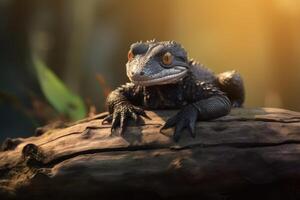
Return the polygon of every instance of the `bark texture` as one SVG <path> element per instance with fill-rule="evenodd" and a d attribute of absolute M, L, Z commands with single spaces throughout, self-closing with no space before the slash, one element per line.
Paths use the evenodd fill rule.
<path fill-rule="evenodd" d="M 159 132 L 160 127 L 164 124 L 165 120 L 176 113 L 176 111 L 148 111 L 147 114 L 153 119 L 143 121 L 137 126 L 131 124 L 127 129 L 124 136 L 110 135 L 110 125 L 100 125 L 107 113 L 103 113 L 91 118 L 71 124 L 41 129 L 37 130 L 37 136 L 26 138 L 7 139 L 3 144 L 0 154 L 0 199 L 124 199 L 228 199 L 252 199 L 256 198 L 289 199 L 300 199 L 300 113 L 282 109 L 270 108 L 258 108 L 256 109 L 233 109 L 230 115 L 208 122 L 197 122 L 196 138 L 192 138 L 187 132 L 183 133 L 179 142 L 175 143 L 172 138 L 170 129 L 163 133 Z"/>

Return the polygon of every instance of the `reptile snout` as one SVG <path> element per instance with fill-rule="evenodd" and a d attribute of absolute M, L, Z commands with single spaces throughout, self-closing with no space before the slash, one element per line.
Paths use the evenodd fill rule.
<path fill-rule="evenodd" d="M 144 71 L 140 71 L 136 72 L 137 71 L 131 71 L 130 73 L 131 77 L 137 78 L 141 76 L 144 76 L 145 74 L 145 72 Z"/>

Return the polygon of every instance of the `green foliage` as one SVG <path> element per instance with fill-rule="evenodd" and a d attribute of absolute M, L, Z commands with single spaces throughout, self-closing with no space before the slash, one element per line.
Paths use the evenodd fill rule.
<path fill-rule="evenodd" d="M 39 83 L 44 94 L 49 103 L 60 113 L 66 115 L 73 120 L 77 120 L 83 118 L 86 114 L 86 109 L 85 105 L 80 97 L 71 92 L 61 80 L 38 58 L 34 58 L 34 66 L 36 70 L 38 78 Z"/>

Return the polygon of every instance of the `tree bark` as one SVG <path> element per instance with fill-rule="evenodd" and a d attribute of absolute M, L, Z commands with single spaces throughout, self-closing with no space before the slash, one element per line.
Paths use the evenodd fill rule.
<path fill-rule="evenodd" d="M 107 112 L 72 124 L 41 129 L 37 130 L 37 136 L 26 138 L 7 139 L 2 146 L 0 154 L 0 199 L 10 198 L 27 199 L 116 199 L 124 198 L 141 199 L 251 199 L 259 198 L 286 199 L 300 199 L 300 113 L 282 109 L 270 108 L 258 108 L 256 109 L 233 109 L 230 115 L 211 121 L 197 123 L 196 138 L 192 138 L 187 132 L 183 132 L 179 142 L 175 143 L 172 138 L 170 129 L 161 134 L 159 130 L 166 120 L 177 111 L 147 111 L 152 120 L 145 119 L 137 126 L 130 124 L 123 136 L 115 135 L 110 135 L 110 125 L 100 125 Z"/>

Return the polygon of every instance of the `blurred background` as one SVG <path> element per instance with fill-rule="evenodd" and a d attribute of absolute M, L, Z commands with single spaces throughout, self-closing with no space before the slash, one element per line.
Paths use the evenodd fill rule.
<path fill-rule="evenodd" d="M 127 81 L 125 67 L 129 45 L 140 40 L 175 40 L 181 43 L 189 53 L 190 57 L 199 61 L 218 73 L 228 70 L 237 69 L 244 78 L 246 90 L 246 107 L 279 107 L 300 111 L 300 95 L 299 91 L 300 75 L 300 1 L 296 0 L 155 0 L 148 1 L 134 0 L 22 0 L 0 0 L 0 137 L 0 141 L 7 137 L 29 136 L 34 133 L 35 128 L 58 120 L 71 121 L 106 110 L 104 106 L 105 97 L 110 90 Z"/>

